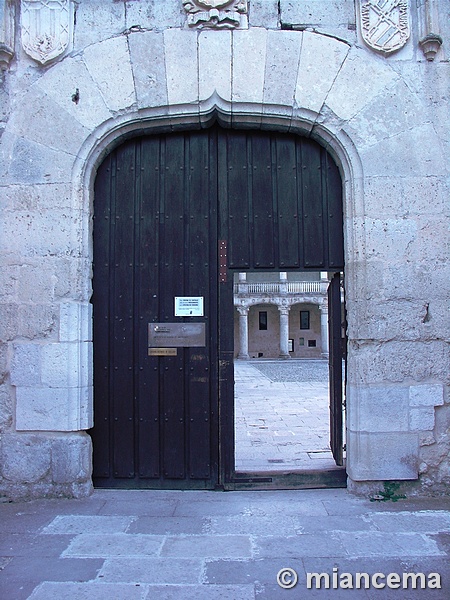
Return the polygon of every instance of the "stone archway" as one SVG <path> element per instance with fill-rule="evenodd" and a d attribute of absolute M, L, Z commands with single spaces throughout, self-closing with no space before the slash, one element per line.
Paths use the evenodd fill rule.
<path fill-rule="evenodd" d="M 5 167 L 1 176 L 11 195 L 19 198 L 25 189 L 34 199 L 44 192 L 51 210 L 44 225 L 39 212 L 31 212 L 32 229 L 15 229 L 19 254 L 26 255 L 32 247 L 37 264 L 71 285 L 48 300 L 57 308 L 58 339 L 16 340 L 11 358 L 11 382 L 16 391 L 13 428 L 5 436 L 3 444 L 12 451 L 27 435 L 32 448 L 45 447 L 45 461 L 40 469 L 50 490 L 84 494 L 89 488 L 89 466 L 76 475 L 73 464 L 88 464 L 89 440 L 82 432 L 92 425 L 92 399 L 90 311 L 92 242 L 90 218 L 94 173 L 104 154 L 122 139 L 141 130 L 168 130 L 206 125 L 214 113 L 231 126 L 256 126 L 306 134 L 324 144 L 339 166 L 344 184 L 344 215 L 347 303 L 349 311 L 349 382 L 348 407 L 355 417 L 350 419 L 349 474 L 353 480 L 418 478 L 418 430 L 404 424 L 393 429 L 395 401 L 384 405 L 385 421 L 372 425 L 371 417 L 381 398 L 401 397 L 407 415 L 409 393 L 415 402 L 427 383 L 416 382 L 413 392 L 405 374 L 400 381 L 390 381 L 386 365 L 413 342 L 402 338 L 401 322 L 393 323 L 399 342 L 376 327 L 376 303 L 366 296 L 374 278 L 381 277 L 387 259 L 393 268 L 404 260 L 401 247 L 389 252 L 387 241 L 398 224 L 406 240 L 415 225 L 412 219 L 398 222 L 395 211 L 385 225 L 380 219 L 373 199 L 385 189 L 386 178 L 429 174 L 429 164 L 442 164 L 442 150 L 421 100 L 387 61 L 336 39 L 306 31 L 270 31 L 254 28 L 246 31 L 200 33 L 178 29 L 129 33 L 98 42 L 40 73 L 12 115 L 2 137 Z M 72 447 L 65 474 L 51 472 L 49 447 Z M 28 233 L 39 227 L 41 240 L 50 239 L 41 232 L 58 230 L 56 219 L 65 214 L 65 227 L 53 241 L 50 250 Z M 39 373 L 32 379 L 24 369 L 22 357 L 39 354 Z M 80 97 L 78 104 L 72 103 L 73 81 L 78 82 Z M 423 352 L 443 351 L 437 342 L 423 346 Z M 426 143 L 429 151 L 425 162 L 418 136 Z M 371 357 L 376 346 L 380 358 L 375 369 Z M 151 48 L 154 61 L 139 59 Z M 246 66 L 249 61 L 257 67 L 250 78 Z M 397 160 L 407 147 L 409 161 Z M 380 434 L 390 442 L 380 449 Z M 373 221 L 372 231 L 367 228 L 368 215 Z M 382 454 L 377 462 L 371 459 L 372 453 Z M 49 412 L 44 408 L 49 404 L 58 408 Z M 398 112 L 398 102 L 409 108 Z M 367 373 L 360 365 L 368 363 Z M 40 473 L 32 480 L 40 482 Z"/>

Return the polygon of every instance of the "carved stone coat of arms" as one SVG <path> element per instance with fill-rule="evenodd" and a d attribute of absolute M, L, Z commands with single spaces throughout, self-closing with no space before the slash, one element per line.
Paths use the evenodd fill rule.
<path fill-rule="evenodd" d="M 360 0 L 360 12 L 362 37 L 367 45 L 376 50 L 387 54 L 398 50 L 404 46 L 410 35 L 409 18 L 409 11 L 408 0 Z"/>
<path fill-rule="evenodd" d="M 183 5 L 185 10 L 188 14 L 188 23 L 189 27 L 197 27 L 202 28 L 206 27 L 213 28 L 242 28 L 247 26 L 247 13 L 248 11 L 247 0 L 183 0 Z"/>
<path fill-rule="evenodd" d="M 63 54 L 70 44 L 72 32 L 72 21 L 71 0 L 21 0 L 21 36 L 23 49 L 29 56 L 40 63 L 45 64 Z"/>

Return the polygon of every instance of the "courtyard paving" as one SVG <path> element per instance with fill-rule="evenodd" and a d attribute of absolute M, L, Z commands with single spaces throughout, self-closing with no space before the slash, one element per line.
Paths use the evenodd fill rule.
<path fill-rule="evenodd" d="M 235 359 L 235 430 L 236 440 L 235 457 L 236 471 L 241 472 L 256 472 L 331 469 L 337 467 L 330 451 L 328 364 L 326 360 L 305 359 L 277 360 L 259 360 L 253 359 L 249 361 Z"/>

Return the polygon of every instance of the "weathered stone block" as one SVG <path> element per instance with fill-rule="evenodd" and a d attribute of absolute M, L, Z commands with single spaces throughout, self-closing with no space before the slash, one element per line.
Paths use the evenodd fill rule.
<path fill-rule="evenodd" d="M 87 2 L 81 2 L 77 4 L 76 11 L 76 24 L 74 30 L 74 50 L 79 50 L 97 42 L 121 34 L 125 29 L 125 2 L 106 2 L 103 0 L 90 0 Z"/>
<path fill-rule="evenodd" d="M 111 114 L 106 105 L 98 88 L 80 57 L 74 57 L 54 66 L 39 80 L 37 85 L 68 115 L 90 130 L 109 118 Z M 75 100 L 77 89 L 80 97 Z"/>
<path fill-rule="evenodd" d="M 432 340 L 438 338 L 443 330 L 436 318 L 432 323 L 423 322 L 428 318 L 429 308 L 425 302 L 420 300 L 398 299 L 386 300 L 374 297 L 369 301 L 354 302 L 354 308 L 357 312 L 351 329 L 352 337 L 382 341 L 399 340 Z"/>
<path fill-rule="evenodd" d="M 57 332 L 58 312 L 57 308 L 53 305 L 35 304 L 23 304 L 19 306 L 18 320 L 19 318 L 18 331 L 18 335 L 31 340 L 36 338 L 43 339 L 56 337 Z"/>
<path fill-rule="evenodd" d="M 4 265 L 0 267 L 0 301 L 5 304 L 11 301 L 15 303 L 16 299 L 19 275 L 19 267 L 15 265 Z M 1 211 L 0 213 L 0 219 L 2 216 Z M 0 194 L 3 192 L 0 189 Z"/>
<path fill-rule="evenodd" d="M 54 483 L 72 483 L 84 481 L 90 479 L 92 469 L 91 458 L 92 450 L 91 437 L 85 434 L 71 435 L 54 438 L 51 443 L 51 478 Z"/>
<path fill-rule="evenodd" d="M 347 466 L 347 471 L 350 478 L 355 481 L 382 480 L 398 480 L 417 479 L 419 462 L 419 444 L 418 435 L 412 432 L 384 433 L 362 433 L 349 431 L 347 441 L 349 452 Z"/>
<path fill-rule="evenodd" d="M 72 192 L 70 184 L 56 183 L 58 184 L 46 183 L 47 184 L 13 185 L 8 185 L 1 189 L 0 192 L 7 203 L 5 208 L 16 211 L 40 211 L 50 209 L 54 210 L 55 208 L 64 209 L 72 208 L 72 200 L 71 196 Z"/>
<path fill-rule="evenodd" d="M 88 303 L 70 302 L 61 302 L 59 306 L 59 340 L 63 342 L 92 341 L 92 304 Z"/>
<path fill-rule="evenodd" d="M 2 143 L 6 135 L 11 138 L 7 143 L 11 143 L 12 147 L 5 164 L 6 171 L 2 177 L 3 181 L 14 183 L 44 183 L 48 181 L 57 182 L 66 182 L 70 179 L 74 158 L 71 154 L 59 150 L 55 150 L 24 138 L 18 137 L 5 132 L 2 137 Z"/>
<path fill-rule="evenodd" d="M 41 381 L 44 386 L 55 387 L 71 387 L 81 388 L 89 386 L 89 366 L 92 361 L 92 344 L 89 342 L 59 342 L 42 346 L 41 365 Z"/>
<path fill-rule="evenodd" d="M 428 121 L 429 115 L 419 97 L 412 94 L 409 87 L 404 80 L 394 80 L 392 85 L 388 85 L 368 104 L 346 124 L 345 129 L 359 148 L 374 145 L 384 138 L 394 136 L 401 132 L 410 130 Z M 389 128 L 386 127 L 386 106 L 389 106 Z"/>
<path fill-rule="evenodd" d="M 381 175 L 399 177 L 427 177 L 444 176 L 445 164 L 443 157 L 441 144 L 432 125 L 428 123 L 391 137 L 387 136 L 377 144 L 361 149 L 360 156 L 365 166 L 365 175 L 369 177 Z M 404 148 L 408 148 L 408 160 L 399 161 L 398 157 L 405 153 Z M 423 155 L 426 147 L 426 162 Z M 388 133 L 388 119 L 386 125 Z"/>
<path fill-rule="evenodd" d="M 13 420 L 13 402 L 11 386 L 4 384 L 0 384 L 0 432 L 3 432 L 7 430 L 11 427 Z"/>
<path fill-rule="evenodd" d="M 249 10 L 249 23 L 250 27 L 264 27 L 272 29 L 276 29 L 278 25 L 278 21 L 279 17 L 278 12 L 278 0 L 251 0 Z"/>
<path fill-rule="evenodd" d="M 8 373 L 9 365 L 8 366 L 9 358 L 9 344 L 1 341 L 0 344 L 0 383 L 3 383 Z"/>
<path fill-rule="evenodd" d="M 380 176 L 365 179 L 365 206 L 367 216 L 378 218 L 382 213 L 384 217 L 396 216 L 401 217 L 432 214 L 441 215 L 446 214 L 446 201 L 449 195 L 449 191 L 446 182 L 438 177 L 432 176 L 425 178 L 415 177 L 407 178 L 391 176 L 390 177 Z"/>
<path fill-rule="evenodd" d="M 40 345 L 32 343 L 15 343 L 13 346 L 13 354 L 11 362 L 11 368 L 10 375 L 12 385 L 19 386 L 25 386 L 40 385 L 41 381 L 41 349 Z"/>
<path fill-rule="evenodd" d="M 234 102 L 249 102 L 261 105 L 263 100 L 266 57 L 267 31 L 262 28 L 254 28 L 249 30 L 233 31 L 233 54 L 232 77 L 232 97 Z M 248 65 L 253 65 L 250 71 Z"/>
<path fill-rule="evenodd" d="M 295 98 L 296 103 L 301 107 L 319 113 L 330 89 L 349 50 L 349 46 L 345 43 L 336 39 L 305 31 L 303 37 Z M 327 63 L 327 69 L 322 68 Z"/>
<path fill-rule="evenodd" d="M 283 24 L 298 25 L 304 25 L 328 27 L 336 28 L 338 25 L 344 28 L 348 28 L 349 23 L 355 24 L 355 0 L 303 0 L 299 2 L 295 0 L 280 0 L 279 4 L 281 13 L 281 21 Z"/>
<path fill-rule="evenodd" d="M 42 264 L 38 265 L 21 265 L 19 272 L 18 297 L 20 301 L 25 302 L 36 301 L 36 299 L 42 300 L 53 300 L 55 279 L 52 269 L 48 264 Z M 34 231 L 37 225 L 30 227 L 32 218 L 28 213 L 27 218 L 22 214 L 23 218 L 16 221 L 18 232 L 26 228 L 31 229 Z M 30 249 L 33 241 L 31 236 L 25 237 L 25 234 L 22 238 L 22 243 L 26 243 Z"/>
<path fill-rule="evenodd" d="M 423 384 L 422 385 L 410 386 L 409 391 L 409 401 L 411 407 L 429 407 L 443 405 L 444 401 L 444 389 L 442 384 Z"/>
<path fill-rule="evenodd" d="M 197 33 L 194 31 L 189 31 L 173 29 L 168 29 L 164 31 L 164 44 L 166 65 L 168 98 L 169 104 L 182 104 L 196 102 L 198 101 L 198 78 Z"/>
<path fill-rule="evenodd" d="M 184 26 L 186 19 L 186 15 L 181 2 L 156 1 L 152 2 L 129 1 L 126 5 L 126 25 L 127 29 L 136 26 L 146 29 L 152 29 L 161 30 L 168 27 L 175 28 Z"/>
<path fill-rule="evenodd" d="M 407 386 L 393 386 L 381 385 L 379 386 L 348 386 L 348 418 L 347 425 L 350 430 L 361 432 L 380 432 L 409 431 L 408 410 L 409 400 Z"/>
<path fill-rule="evenodd" d="M 220 98 L 228 102 L 231 102 L 231 71 L 232 35 L 230 31 L 203 31 L 199 33 L 198 40 L 199 68 L 199 90 L 200 100 L 208 99 L 216 92 Z"/>
<path fill-rule="evenodd" d="M 80 146 L 90 132 L 85 127 L 61 106 L 57 104 L 40 89 L 33 87 L 21 104 L 21 108 L 13 113 L 13 117 L 8 124 L 8 130 L 12 133 L 44 146 L 67 153 L 76 155 Z"/>
<path fill-rule="evenodd" d="M 350 383 L 365 384 L 387 382 L 402 382 L 406 380 L 421 382 L 432 380 L 448 382 L 450 376 L 448 368 L 450 361 L 450 350 L 445 342 L 435 341 L 426 342 L 396 341 L 381 343 L 351 341 L 348 366 L 348 374 Z"/>
<path fill-rule="evenodd" d="M 302 33 L 286 31 L 281 32 L 275 31 L 269 31 L 267 37 L 267 47 L 264 86 L 264 103 L 292 107 L 296 87 L 302 41 Z"/>
<path fill-rule="evenodd" d="M 110 110 L 117 111 L 133 105 L 136 101 L 135 91 L 129 51 L 126 36 L 111 38 L 88 47 L 84 50 L 83 57 L 89 72 L 98 86 L 105 102 Z"/>
<path fill-rule="evenodd" d="M 18 387 L 16 391 L 16 427 L 18 431 L 40 430 L 45 431 L 78 431 L 92 427 L 92 388 L 48 388 Z"/>
<path fill-rule="evenodd" d="M 20 211 L 12 212 L 8 220 L 4 222 L 4 230 L 8 237 L 9 241 L 1 239 L 0 244 L 0 250 L 5 249 L 24 257 L 33 257 L 40 256 L 46 257 L 46 262 L 39 262 L 39 268 L 36 264 L 23 266 L 24 270 L 37 280 L 44 280 L 49 277 L 49 272 L 53 267 L 55 256 L 70 256 L 79 242 L 77 238 L 77 233 L 82 215 L 78 212 L 59 211 L 55 209 L 51 211 Z M 22 276 L 20 286 L 25 289 L 28 285 Z M 21 295 L 24 300 L 30 299 L 26 293 Z M 46 293 L 43 297 L 48 300 Z M 44 273 L 39 273 L 40 268 Z"/>
<path fill-rule="evenodd" d="M 368 61 L 364 52 L 355 48 L 351 48 L 334 82 L 326 99 L 326 105 L 341 119 L 348 120 L 358 113 L 387 87 L 391 86 L 394 80 L 399 76 L 382 61 Z M 387 137 L 389 133 L 389 122 L 387 119 L 384 125 Z"/>
<path fill-rule="evenodd" d="M 16 304 L 0 304 L 0 341 L 5 342 L 13 339 L 16 337 L 18 328 L 18 308 Z"/>
<path fill-rule="evenodd" d="M 167 105 L 167 94 L 166 77 L 163 34 L 155 32 L 131 33 L 128 38 L 129 42 L 131 62 L 136 91 L 138 107 L 142 108 Z"/>
<path fill-rule="evenodd" d="M 51 454 L 51 444 L 49 440 L 33 434 L 4 434 L 0 440 L 0 451 L 1 457 L 0 466 L 1 472 L 4 478 L 16 483 L 32 483 L 37 482 L 46 476 L 50 470 Z"/>
<path fill-rule="evenodd" d="M 410 408 L 410 416 L 409 423 L 411 431 L 431 431 L 434 429 L 435 421 L 435 412 L 434 407 L 422 407 L 418 408 Z"/>

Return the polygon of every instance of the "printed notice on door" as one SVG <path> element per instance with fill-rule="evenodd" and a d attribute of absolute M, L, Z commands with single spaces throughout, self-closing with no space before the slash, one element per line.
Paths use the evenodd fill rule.
<path fill-rule="evenodd" d="M 204 297 L 175 297 L 175 316 L 204 316 Z"/>

